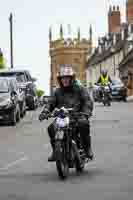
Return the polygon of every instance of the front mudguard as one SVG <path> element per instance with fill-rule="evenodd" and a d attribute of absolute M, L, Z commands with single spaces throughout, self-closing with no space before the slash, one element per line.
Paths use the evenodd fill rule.
<path fill-rule="evenodd" d="M 56 166 L 58 174 L 61 179 L 63 179 L 67 178 L 69 171 L 69 166 L 68 161 L 66 157 L 65 151 L 63 150 L 65 150 L 65 146 L 64 146 L 62 141 L 56 141 L 55 144 L 55 154 Z"/>
<path fill-rule="evenodd" d="M 59 140 L 55 141 L 55 155 L 56 161 L 62 161 L 62 159 L 64 155 L 64 146 L 63 141 Z"/>

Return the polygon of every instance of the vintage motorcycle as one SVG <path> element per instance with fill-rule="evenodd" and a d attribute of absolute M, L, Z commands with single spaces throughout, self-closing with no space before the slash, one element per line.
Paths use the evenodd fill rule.
<path fill-rule="evenodd" d="M 69 168 L 75 168 L 77 172 L 82 172 L 84 168 L 86 163 L 89 161 L 87 158 L 81 143 L 80 135 L 77 131 L 77 119 L 78 119 L 80 115 L 84 115 L 85 117 L 89 119 L 90 115 L 85 113 L 79 112 L 76 113 L 72 108 L 68 108 L 62 107 L 60 109 L 56 109 L 51 113 L 49 114 L 47 119 L 51 117 L 55 117 L 55 132 L 56 130 L 55 139 L 55 151 L 56 159 L 55 159 L 57 171 L 60 178 L 63 179 L 67 178 L 67 177 L 69 173 Z"/>
<path fill-rule="evenodd" d="M 98 85 L 100 86 L 98 91 L 99 101 L 100 102 L 102 102 L 105 107 L 107 104 L 107 106 L 111 106 L 111 95 L 110 86 L 108 85 Z"/>

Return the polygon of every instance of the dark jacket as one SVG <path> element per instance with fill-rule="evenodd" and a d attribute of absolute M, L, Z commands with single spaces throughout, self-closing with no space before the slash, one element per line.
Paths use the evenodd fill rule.
<path fill-rule="evenodd" d="M 71 86 L 73 87 L 65 88 L 62 87 L 57 89 L 56 90 L 53 96 L 51 101 L 50 101 L 46 107 L 51 113 L 54 109 L 55 108 L 59 108 L 63 106 L 67 107 L 68 108 L 73 108 L 75 107 L 76 111 L 88 113 L 92 112 L 93 108 L 93 103 L 87 90 L 87 89 L 81 86 L 79 87 L 75 86 Z M 77 104 L 78 106 L 77 108 L 76 106 Z"/>

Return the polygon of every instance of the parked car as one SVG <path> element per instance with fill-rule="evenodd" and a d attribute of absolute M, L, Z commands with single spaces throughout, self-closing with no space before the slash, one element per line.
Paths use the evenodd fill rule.
<path fill-rule="evenodd" d="M 28 86 L 28 88 L 27 86 L 25 92 L 26 90 L 26 105 L 27 105 L 29 109 L 34 110 L 38 107 L 38 97 L 36 93 L 36 87 L 37 86 L 33 85 L 33 83 L 29 83 Z"/>
<path fill-rule="evenodd" d="M 111 91 L 112 95 L 113 100 L 114 99 L 123 100 L 125 103 L 127 99 L 127 89 L 124 85 L 120 79 L 115 79 L 111 81 L 113 82 L 111 86 L 112 93 Z"/>
<path fill-rule="evenodd" d="M 31 76 L 29 71 L 27 70 L 19 70 L 11 69 L 9 70 L 0 72 L 0 77 L 16 77 L 16 79 L 18 82 L 20 88 L 25 92 L 26 98 L 26 105 L 29 109 L 33 109 L 34 110 L 37 106 L 37 99 L 36 90 L 36 86 L 34 82 L 37 80 Z"/>
<path fill-rule="evenodd" d="M 18 123 L 20 120 L 20 113 L 19 100 L 19 96 L 14 85 L 12 80 L 4 77 L 2 78 L 1 76 L 0 81 L 0 120 L 8 121 L 11 125 L 15 126 L 17 121 Z"/>
<path fill-rule="evenodd" d="M 13 87 L 16 92 L 18 96 L 18 100 L 20 109 L 20 117 L 24 118 L 23 117 L 25 116 L 26 112 L 26 98 L 25 91 L 22 90 L 22 88 L 20 88 L 16 79 L 17 78 L 12 77 L 8 77 L 8 78 L 11 82 L 13 86 Z"/>
<path fill-rule="evenodd" d="M 42 98 L 43 103 L 44 105 L 48 103 L 51 97 L 46 95 L 45 94 Z"/>

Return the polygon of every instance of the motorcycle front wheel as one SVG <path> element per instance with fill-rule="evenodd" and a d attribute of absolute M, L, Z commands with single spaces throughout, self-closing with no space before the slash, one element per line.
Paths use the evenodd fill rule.
<path fill-rule="evenodd" d="M 55 143 L 55 147 L 56 161 L 56 166 L 58 174 L 61 179 L 66 179 L 68 176 L 69 172 L 69 168 L 68 163 L 66 157 L 64 144 L 63 146 L 62 141 L 58 141 Z"/>

